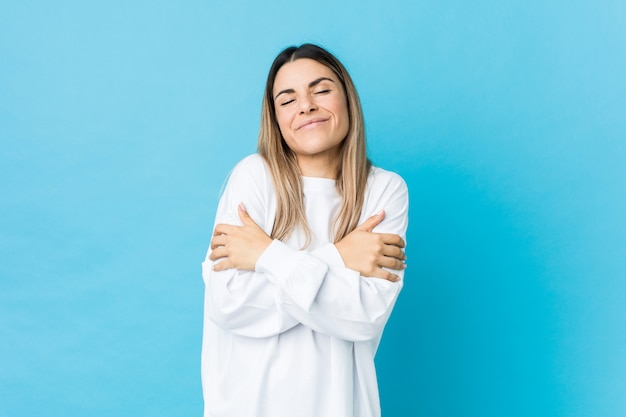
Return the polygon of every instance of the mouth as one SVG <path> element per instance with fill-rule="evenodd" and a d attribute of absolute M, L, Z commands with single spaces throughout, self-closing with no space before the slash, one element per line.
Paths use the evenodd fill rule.
<path fill-rule="evenodd" d="M 298 126 L 296 130 L 299 130 L 303 128 L 310 127 L 314 127 L 328 120 L 327 118 L 314 118 L 316 119 L 312 119 L 305 122 L 299 126 Z"/>

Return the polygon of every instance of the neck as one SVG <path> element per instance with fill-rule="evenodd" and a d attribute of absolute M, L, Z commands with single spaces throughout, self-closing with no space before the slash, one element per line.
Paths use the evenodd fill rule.
<path fill-rule="evenodd" d="M 333 179 L 337 179 L 338 165 L 338 157 L 328 158 L 322 158 L 314 156 L 305 157 L 299 156 L 297 159 L 300 170 L 302 175 L 308 177 L 313 177 Z"/>

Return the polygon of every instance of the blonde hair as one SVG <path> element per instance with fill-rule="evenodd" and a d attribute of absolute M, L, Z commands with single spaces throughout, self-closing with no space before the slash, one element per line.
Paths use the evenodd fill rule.
<path fill-rule="evenodd" d="M 367 157 L 364 121 L 358 94 L 349 74 L 340 61 L 329 52 L 319 46 L 311 44 L 304 44 L 298 47 L 289 47 L 282 51 L 273 62 L 268 75 L 262 107 L 261 122 L 258 144 L 258 151 L 268 165 L 276 191 L 277 199 L 277 212 L 271 235 L 273 239 L 286 240 L 297 226 L 301 226 L 307 237 L 306 247 L 310 241 L 311 231 L 306 221 L 301 174 L 295 155 L 283 139 L 277 122 L 273 96 L 274 81 L 279 70 L 284 64 L 300 59 L 312 59 L 331 69 L 339 79 L 346 94 L 349 118 L 349 129 L 340 149 L 336 186 L 342 201 L 340 210 L 333 224 L 334 241 L 338 242 L 357 227 L 364 201 L 364 193 L 371 163 Z"/>

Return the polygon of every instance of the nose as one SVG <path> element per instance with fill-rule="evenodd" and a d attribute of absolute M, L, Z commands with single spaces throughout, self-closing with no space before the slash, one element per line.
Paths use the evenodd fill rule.
<path fill-rule="evenodd" d="M 316 110 L 317 106 L 313 100 L 312 101 L 310 97 L 306 96 L 300 101 L 300 113 L 303 114 L 312 112 Z"/>

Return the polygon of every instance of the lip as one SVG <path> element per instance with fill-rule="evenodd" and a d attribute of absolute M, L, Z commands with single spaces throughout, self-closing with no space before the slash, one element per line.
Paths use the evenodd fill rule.
<path fill-rule="evenodd" d="M 324 122 L 328 120 L 328 118 L 313 118 L 315 119 L 311 119 L 298 126 L 296 130 L 299 130 L 307 126 Z"/>

